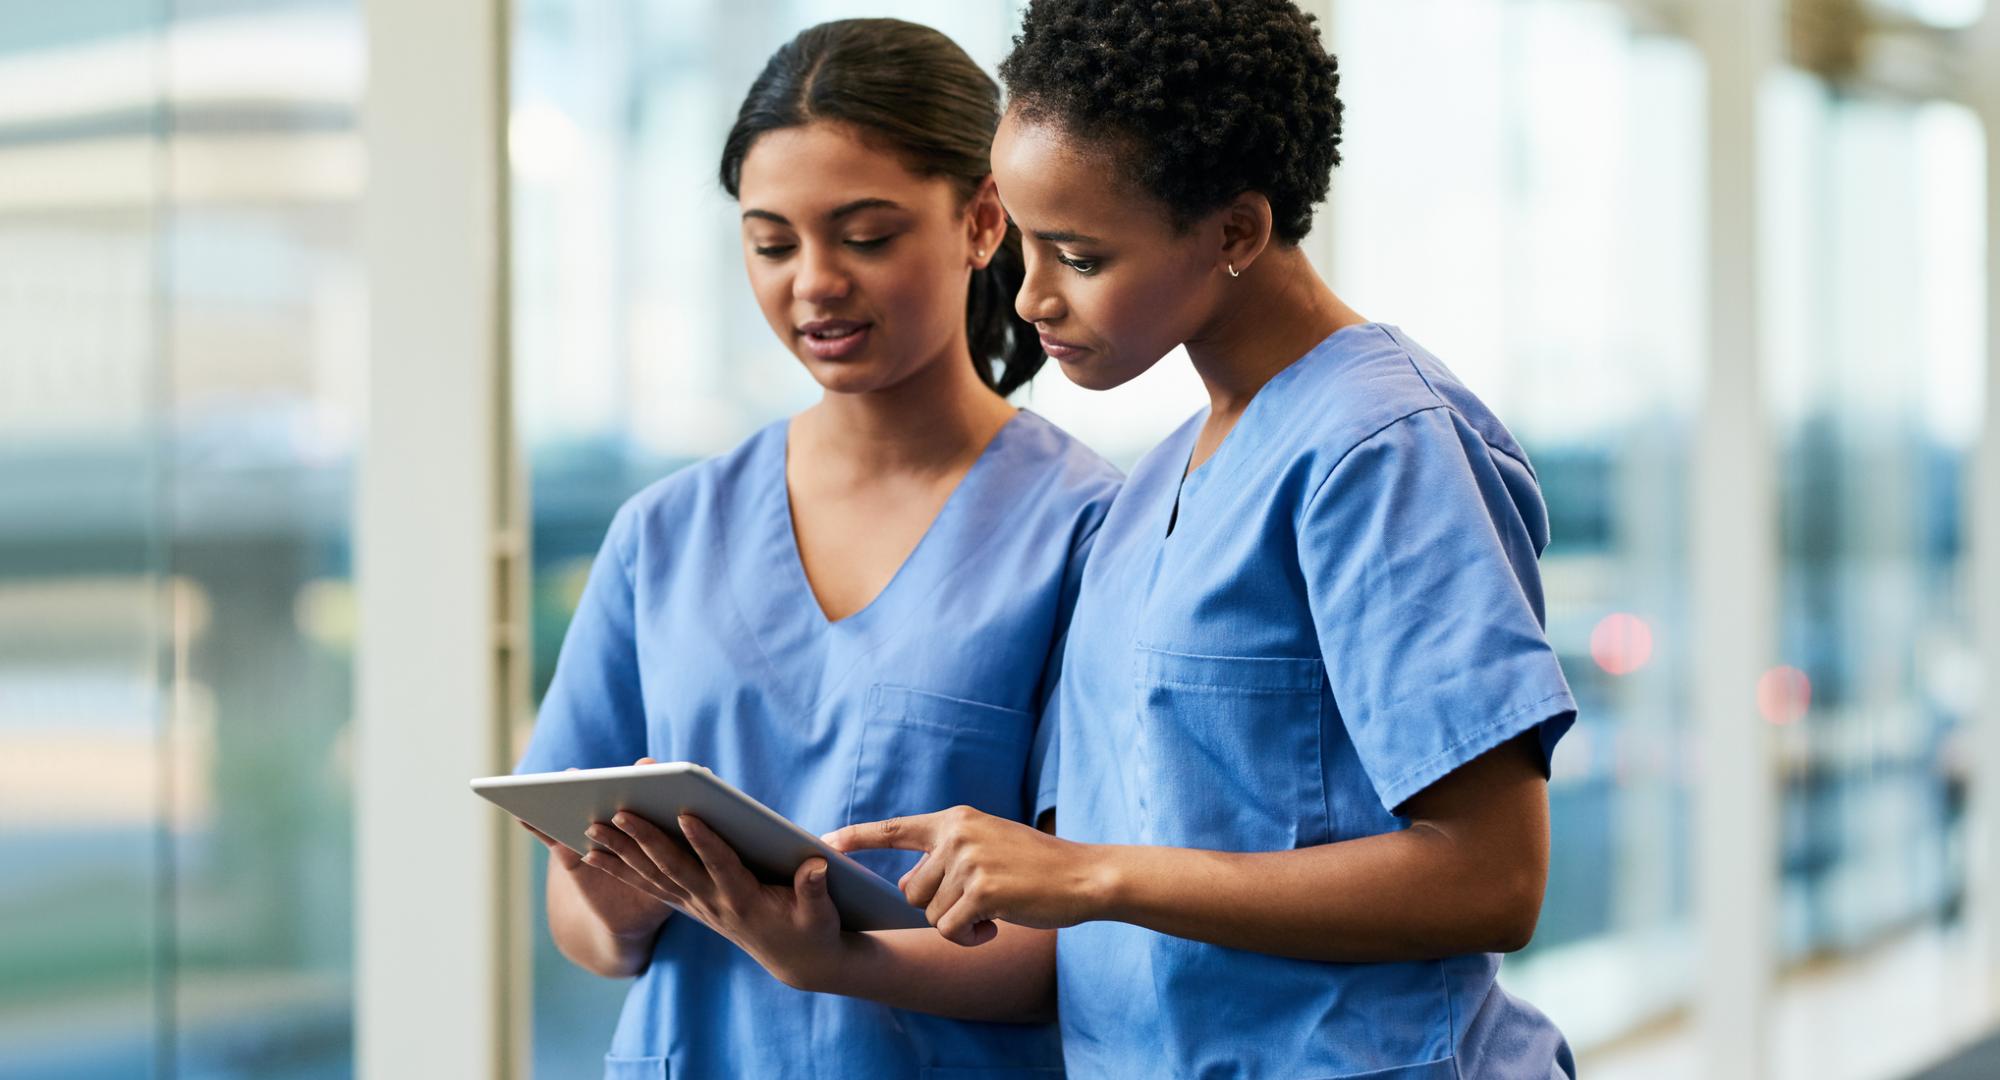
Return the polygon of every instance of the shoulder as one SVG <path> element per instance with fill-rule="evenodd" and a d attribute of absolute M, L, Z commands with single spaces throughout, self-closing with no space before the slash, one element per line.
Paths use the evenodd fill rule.
<path fill-rule="evenodd" d="M 1440 360 L 1395 326 L 1368 324 L 1342 331 L 1297 365 L 1296 379 L 1282 389 L 1298 445 L 1309 449 L 1323 478 L 1362 445 L 1409 444 L 1414 448 L 1436 441 L 1462 442 L 1469 437 L 1533 476 L 1525 452 L 1497 416 Z"/>
<path fill-rule="evenodd" d="M 1039 414 L 1023 409 L 1003 433 L 1009 440 L 1009 459 L 1013 468 L 1034 479 L 1032 488 L 1039 500 L 1056 511 L 1089 510 L 1100 516 L 1114 498 L 1124 479 L 1120 471 L 1090 447 Z"/>
<path fill-rule="evenodd" d="M 759 481 L 769 481 L 764 472 L 774 460 L 782 467 L 787 422 L 780 420 L 764 427 L 730 451 L 692 463 L 647 485 L 622 503 L 607 533 L 607 546 L 618 551 L 628 567 L 641 550 L 669 547 L 726 511 L 725 506 Z"/>
<path fill-rule="evenodd" d="M 1536 474 L 1525 452 L 1498 417 L 1441 363 L 1394 328 L 1380 328 L 1383 343 L 1360 362 L 1329 379 L 1328 399 L 1348 402 L 1331 410 L 1336 419 L 1309 453 L 1313 466 L 1303 474 L 1308 516 L 1315 505 L 1346 504 L 1345 512 L 1371 515 L 1417 513 L 1435 521 L 1457 520 L 1468 527 L 1480 520 L 1516 523 L 1537 555 L 1549 542 L 1549 519 Z"/>

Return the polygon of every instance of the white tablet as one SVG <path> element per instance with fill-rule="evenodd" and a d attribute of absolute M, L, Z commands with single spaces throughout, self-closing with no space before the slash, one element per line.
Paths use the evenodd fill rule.
<path fill-rule="evenodd" d="M 923 911 L 909 904 L 897 886 L 822 842 L 814 835 L 731 786 L 700 765 L 676 762 L 560 772 L 487 777 L 471 780 L 473 791 L 581 854 L 601 846 L 587 839 L 585 829 L 594 822 L 608 822 L 620 809 L 637 814 L 679 840 L 678 816 L 684 812 L 697 817 L 729 844 L 759 879 L 772 884 L 790 884 L 800 863 L 816 855 L 828 860 L 827 886 L 846 930 L 918 929 L 929 925 Z"/>

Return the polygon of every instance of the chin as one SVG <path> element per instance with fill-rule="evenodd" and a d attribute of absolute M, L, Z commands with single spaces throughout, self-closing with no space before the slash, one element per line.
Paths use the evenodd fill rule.
<path fill-rule="evenodd" d="M 1057 361 L 1065 377 L 1074 384 L 1087 390 L 1098 391 L 1110 390 L 1130 381 L 1144 371 L 1122 371 L 1117 366 L 1104 363 L 1093 354 L 1091 362 L 1079 363 Z"/>
<path fill-rule="evenodd" d="M 864 359 L 833 362 L 804 357 L 807 371 L 823 390 L 831 393 L 852 394 L 866 393 L 881 389 L 897 381 L 889 365 L 879 364 Z"/>

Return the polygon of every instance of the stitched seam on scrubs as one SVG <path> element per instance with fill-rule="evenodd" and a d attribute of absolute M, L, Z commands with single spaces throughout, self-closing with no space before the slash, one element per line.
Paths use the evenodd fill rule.
<path fill-rule="evenodd" d="M 946 723 L 932 722 L 903 717 L 892 717 L 879 714 L 875 719 L 901 727 L 971 739 L 1012 747 L 1031 740 L 1020 737 L 966 726 L 954 726 Z"/>
<path fill-rule="evenodd" d="M 1397 331 L 1384 326 L 1384 331 L 1403 350 L 1405 359 L 1429 391 L 1450 411 L 1456 414 L 1458 410 L 1449 403 L 1430 381 L 1416 361 L 1417 347 Z M 1497 453 L 1514 461 L 1527 471 L 1531 479 L 1539 481 L 1535 471 L 1524 455 L 1494 444 L 1474 427 L 1474 433 L 1491 452 Z"/>
<path fill-rule="evenodd" d="M 726 586 L 725 592 L 747 639 L 764 663 L 770 678 L 771 691 L 773 698 L 792 699 L 793 695 L 783 688 L 784 667 L 780 665 L 761 635 L 756 632 L 757 623 L 750 618 L 750 611 L 736 577 L 734 552 L 724 537 L 730 536 L 739 527 L 730 515 L 729 498 L 718 498 L 715 513 L 720 523 L 716 544 Z M 747 450 L 755 440 L 779 439 L 779 498 L 777 502 L 785 517 L 785 529 L 791 552 L 791 561 L 797 565 L 800 578 L 804 578 L 803 563 L 799 561 L 795 527 L 791 524 L 789 494 L 784 481 L 784 463 L 786 459 L 790 417 L 767 425 L 730 453 Z M 803 705 L 802 711 L 811 714 L 828 692 L 823 678 L 820 693 Z M 835 683 L 852 672 L 851 666 Z M 794 701 L 793 708 L 802 708 Z M 873 653 L 871 648 L 862 655 Z"/>
<path fill-rule="evenodd" d="M 1082 591 L 1082 570 L 1078 570 L 1076 594 L 1067 598 L 1066 610 L 1062 611 L 1063 625 L 1052 642 L 1049 654 L 1044 660 L 1042 682 L 1038 689 L 1035 719 L 1037 728 L 1046 719 L 1059 691 L 1074 610 Z M 1095 509 L 1094 520 L 1089 521 L 1072 544 L 1063 572 L 1065 592 L 1071 565 L 1080 562 L 1086 566 L 1098 535 L 1108 514 L 1110 503 L 1107 499 L 1100 510 L 1095 502 L 1086 504 L 1083 513 L 1087 516 Z"/>
<path fill-rule="evenodd" d="M 1302 657 L 1223 656 L 1180 652 L 1141 644 L 1136 645 L 1139 660 L 1148 657 L 1169 657 L 1211 667 L 1217 662 L 1237 662 L 1261 666 L 1257 669 L 1273 673 L 1262 684 L 1216 679 L 1193 681 L 1168 675 L 1156 675 L 1157 664 L 1140 663 L 1134 680 L 1145 686 L 1168 686 L 1187 689 L 1254 694 L 1297 694 L 1318 691 L 1327 678 L 1324 657 Z M 1298 664 L 1302 669 L 1297 678 L 1287 682 L 1285 674 L 1275 669 Z M 1309 675 L 1304 673 L 1302 665 L 1311 665 Z"/>
<path fill-rule="evenodd" d="M 1416 362 L 1415 354 L 1416 350 L 1412 343 L 1393 330 L 1384 326 L 1384 331 L 1398 347 L 1402 349 L 1405 360 L 1429 392 L 1441 403 L 1448 404 Z"/>
<path fill-rule="evenodd" d="M 1450 1058 L 1453 1076 L 1459 1080 L 1463 1080 L 1456 1051 L 1458 1046 L 1455 1009 L 1451 988 L 1450 970 L 1448 961 L 1439 960 L 1438 967 L 1447 1020 L 1447 1048 L 1450 1052 Z"/>
<path fill-rule="evenodd" d="M 1575 709 L 1569 691 L 1563 690 L 1523 706 L 1508 711 L 1492 722 L 1441 749 L 1398 777 L 1389 785 L 1391 793 L 1401 794 L 1403 788 L 1418 778 L 1429 773 L 1438 763 L 1451 759 L 1466 746 L 1483 741 L 1496 731 L 1510 727 L 1522 717 L 1557 701 L 1569 703 L 1571 712 Z M 1410 796 L 1403 795 L 1389 802 L 1391 806 L 1399 805 Z M 1551 718 L 1557 714 L 1552 713 L 1540 718 L 1539 723 Z"/>
<path fill-rule="evenodd" d="M 615 517 L 609 531 L 612 535 L 614 556 L 617 560 L 626 584 L 628 597 L 635 596 L 636 586 L 635 564 L 636 560 L 636 523 L 629 524 L 625 530 L 624 543 L 619 543 L 619 518 L 625 518 L 629 522 L 638 514 L 629 500 Z"/>
<path fill-rule="evenodd" d="M 850 780 L 846 814 L 842 825 L 850 825 L 856 823 L 861 790 L 860 777 L 867 747 L 867 725 L 880 712 L 883 689 L 879 684 L 870 688 L 864 696 L 864 711 L 861 726 L 861 737 L 857 740 Z"/>
<path fill-rule="evenodd" d="M 1162 678 L 1147 677 L 1141 685 L 1169 687 L 1202 691 L 1265 696 L 1297 696 L 1317 693 L 1316 688 L 1306 687 L 1284 688 L 1262 687 L 1251 687 L 1221 683 L 1201 683 Z"/>
<path fill-rule="evenodd" d="M 1397 425 L 1424 413 L 1441 410 L 1451 411 L 1449 404 L 1441 403 L 1424 406 L 1398 416 L 1370 432 L 1341 453 L 1306 501 L 1303 514 L 1310 517 L 1314 505 L 1348 458 L 1363 447 L 1372 442 Z"/>
<path fill-rule="evenodd" d="M 1327 748 L 1328 737 L 1327 726 L 1330 711 L 1337 717 L 1337 710 L 1328 710 L 1327 702 L 1331 695 L 1330 677 L 1322 662 L 1321 688 L 1314 693 L 1314 736 L 1317 764 L 1314 780 L 1318 786 L 1323 814 L 1320 843 L 1331 843 L 1333 835 L 1333 818 L 1331 802 L 1331 785 L 1328 781 Z"/>

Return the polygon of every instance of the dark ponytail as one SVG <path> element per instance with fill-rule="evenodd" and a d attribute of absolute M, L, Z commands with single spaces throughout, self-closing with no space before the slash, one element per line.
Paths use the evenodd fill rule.
<path fill-rule="evenodd" d="M 774 53 L 748 91 L 725 143 L 720 166 L 720 183 L 732 198 L 738 197 L 743 162 L 756 139 L 769 132 L 825 120 L 847 123 L 892 147 L 915 173 L 952 180 L 963 200 L 970 200 L 990 174 L 990 145 L 1001 115 L 999 87 L 950 39 L 934 29 L 899 19 L 843 19 L 808 28 Z M 1004 397 L 1028 383 L 1046 361 L 1035 329 L 1016 314 L 1015 298 L 1026 276 L 1019 235 L 1011 224 L 987 268 L 973 273 L 967 303 L 967 327 L 972 361 L 983 383 Z"/>
<path fill-rule="evenodd" d="M 986 268 L 973 274 L 966 318 L 976 366 L 983 381 L 1004 398 L 1028 383 L 1046 361 L 1037 330 L 1017 314 L 1016 299 L 1027 277 L 1020 235 L 1010 221 L 999 246 Z M 993 370 L 994 357 L 1004 361 L 1005 371 L 996 380 Z"/>

